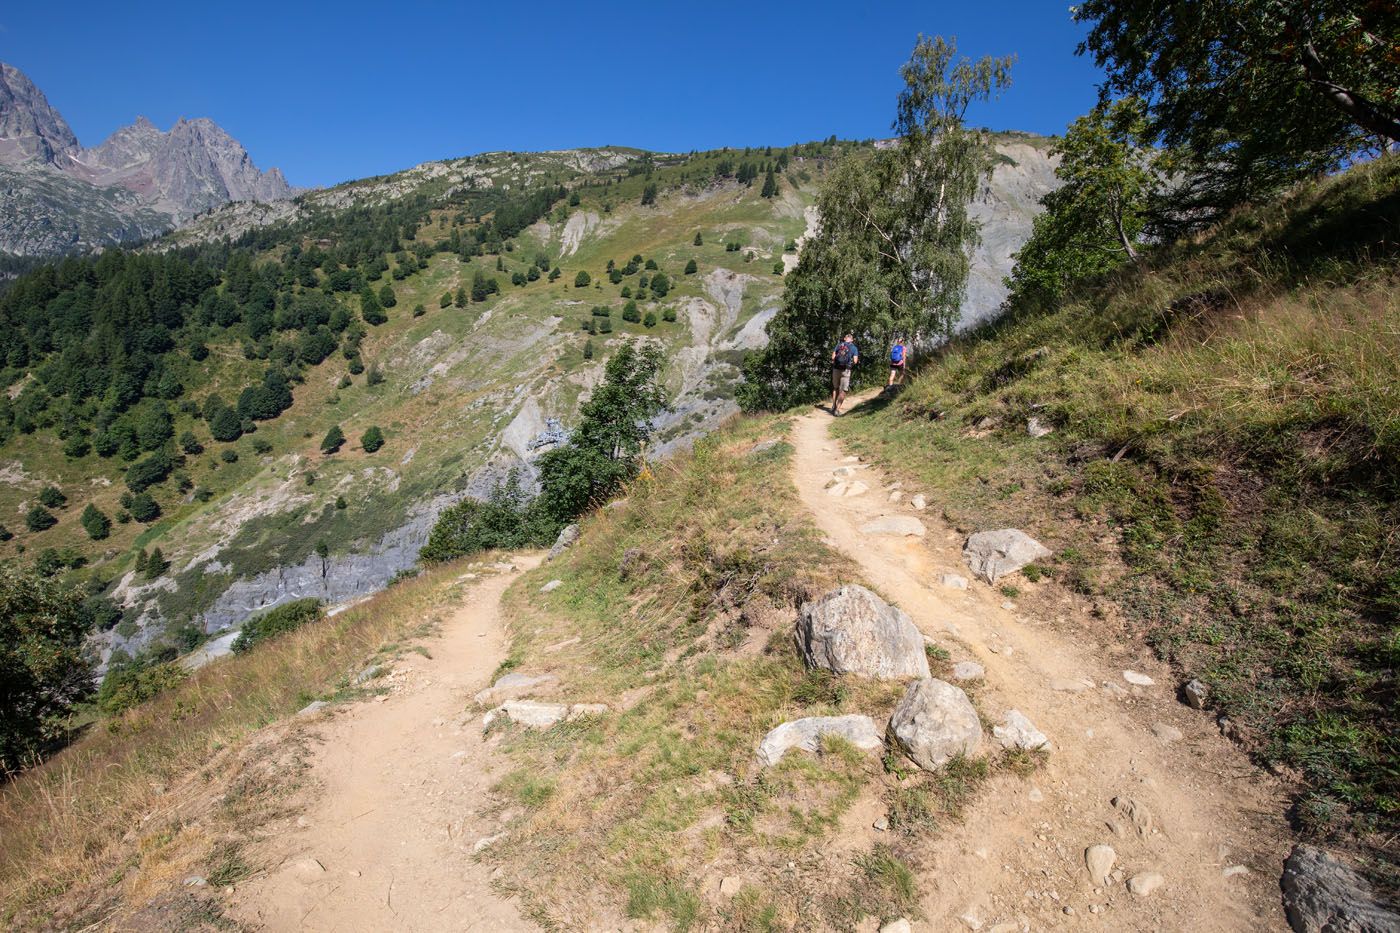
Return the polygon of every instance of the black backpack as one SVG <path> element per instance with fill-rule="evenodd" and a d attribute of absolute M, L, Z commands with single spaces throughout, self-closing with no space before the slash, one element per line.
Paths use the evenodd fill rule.
<path fill-rule="evenodd" d="M 854 352 L 854 347 L 851 343 L 843 342 L 838 346 L 835 356 L 835 366 L 839 369 L 851 369 L 853 364 Z"/>

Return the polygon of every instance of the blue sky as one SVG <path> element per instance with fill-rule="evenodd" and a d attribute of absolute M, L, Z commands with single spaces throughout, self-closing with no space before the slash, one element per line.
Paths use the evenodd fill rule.
<path fill-rule="evenodd" d="M 80 2 L 0 6 L 0 58 L 26 71 L 89 147 L 143 113 L 164 130 L 180 116 L 212 118 L 245 144 L 259 167 L 280 166 L 295 185 L 324 185 L 474 152 L 620 144 L 667 151 L 797 142 L 835 134 L 853 139 L 888 135 L 902 64 L 919 33 L 956 36 L 964 54 L 1017 54 L 1012 90 L 972 115 L 976 124 L 1053 133 L 1093 104 L 1097 74 L 1091 63 L 1072 54 L 1081 35 L 1064 4 L 1034 0 L 994 3 L 807 2 L 802 4 L 497 2 L 299 3 Z"/>

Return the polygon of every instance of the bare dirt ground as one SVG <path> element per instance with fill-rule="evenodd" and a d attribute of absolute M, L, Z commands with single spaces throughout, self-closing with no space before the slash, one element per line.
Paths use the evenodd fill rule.
<path fill-rule="evenodd" d="M 272 869 L 240 885 L 227 909 L 228 916 L 256 930 L 458 931 L 535 929 L 514 907 L 491 891 L 488 867 L 473 861 L 473 845 L 498 830 L 489 812 L 489 789 L 497 778 L 476 717 L 466 714 L 473 693 L 485 687 L 507 650 L 499 613 L 500 596 L 519 572 L 497 574 L 472 588 L 461 606 L 442 625 L 439 635 L 422 643 L 432 657 L 407 653 L 383 682 L 390 692 L 371 701 L 330 708 L 312 730 L 317 741 L 304 812 L 256 856 Z M 516 558 L 522 569 L 537 565 L 539 555 Z"/>
<path fill-rule="evenodd" d="M 994 779 L 960 825 L 944 830 L 919 881 L 924 920 L 915 930 L 1158 930 L 1223 931 L 1287 930 L 1277 883 L 1289 843 L 1279 788 L 1220 735 L 1212 719 L 1177 702 L 1173 676 L 1138 645 L 1108 656 L 1089 635 L 1090 619 L 1035 619 L 996 589 L 974 579 L 965 591 L 942 585 L 945 572 L 972 577 L 961 557 L 962 538 L 940 521 L 936 504 L 920 513 L 908 504 L 911 489 L 895 504 L 880 475 L 859 465 L 854 477 L 870 486 L 863 495 L 834 497 L 827 493 L 836 468 L 853 465 L 827 433 L 831 415 L 822 409 L 798 419 L 793 432 L 793 476 L 801 497 L 831 544 L 855 560 L 868 580 L 958 661 L 975 660 L 986 668 L 985 683 L 977 692 L 981 709 L 996 723 L 1007 709 L 1021 710 L 1051 741 L 1047 765 L 1027 780 L 1007 776 Z M 865 535 L 860 526 L 886 515 L 918 516 L 928 530 L 924 538 Z M 1118 874 L 1104 885 L 1094 885 L 1085 865 L 1085 849 L 1099 843 L 1114 847 Z M 1146 896 L 1130 893 L 1125 882 L 1148 871 L 1162 875 L 1161 887 Z M 1149 675 L 1156 684 L 1135 687 L 1123 677 L 1125 668 Z M 1112 804 L 1115 798 L 1137 802 L 1138 822 Z"/>

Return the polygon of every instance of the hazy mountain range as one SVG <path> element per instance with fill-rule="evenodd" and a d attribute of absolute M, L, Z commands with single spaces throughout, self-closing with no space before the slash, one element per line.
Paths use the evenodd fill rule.
<path fill-rule="evenodd" d="M 86 148 L 37 86 L 19 69 L 0 62 L 0 252 L 26 256 L 61 254 L 143 239 L 181 225 L 203 212 L 233 201 L 273 202 L 298 194 L 277 168 L 259 171 L 244 147 L 209 119 L 180 120 L 164 132 L 142 116 L 95 147 Z"/>

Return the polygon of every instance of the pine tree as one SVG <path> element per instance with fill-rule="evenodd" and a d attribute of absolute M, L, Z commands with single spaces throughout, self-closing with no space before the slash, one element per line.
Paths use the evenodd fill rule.
<path fill-rule="evenodd" d="M 450 306 L 453 302 L 453 297 L 451 292 L 444 292 L 440 299 L 439 306 L 444 309 Z"/>
<path fill-rule="evenodd" d="M 165 559 L 160 548 L 156 547 L 152 549 L 145 562 L 144 573 L 146 579 L 153 580 L 163 575 L 170 568 L 170 562 Z"/>
<path fill-rule="evenodd" d="M 774 171 L 770 168 L 767 173 L 765 179 L 761 192 L 761 197 L 768 199 L 773 197 L 777 194 L 778 186 Z"/>
<path fill-rule="evenodd" d="M 26 514 L 26 526 L 32 532 L 39 532 L 52 527 L 57 524 L 57 519 L 41 505 L 36 503 Z"/>
<path fill-rule="evenodd" d="M 692 257 L 687 263 L 684 270 L 684 274 L 694 274 L 699 270 L 696 262 Z"/>
<path fill-rule="evenodd" d="M 89 503 L 81 514 L 80 522 L 92 540 L 101 540 L 109 537 L 111 526 L 111 521 L 105 514 L 93 504 Z"/>
<path fill-rule="evenodd" d="M 384 308 L 391 308 L 396 306 L 397 302 L 396 295 L 391 286 L 386 283 L 380 290 L 378 297 L 380 305 Z"/>
<path fill-rule="evenodd" d="M 583 350 L 583 358 L 586 360 L 593 360 L 595 351 L 593 341 L 591 339 L 586 341 Z"/>
<path fill-rule="evenodd" d="M 385 441 L 382 431 L 378 426 L 372 426 L 363 433 L 361 440 L 361 447 L 367 453 L 371 453 L 375 452 L 382 447 Z"/>
<path fill-rule="evenodd" d="M 455 294 L 453 301 L 454 306 L 458 308 L 465 308 L 468 302 L 468 295 L 465 286 L 459 286 Z"/>
<path fill-rule="evenodd" d="M 40 492 L 38 498 L 39 502 L 44 506 L 48 508 L 62 508 L 67 502 L 66 497 L 56 486 L 50 485 L 43 488 Z"/>
<path fill-rule="evenodd" d="M 320 445 L 321 452 L 327 455 L 331 455 L 337 452 L 341 447 L 345 443 L 346 439 L 339 425 L 334 425 L 328 431 Z"/>
<path fill-rule="evenodd" d="M 697 247 L 703 246 L 703 238 L 701 232 L 696 232 L 693 242 L 693 245 Z"/>
<path fill-rule="evenodd" d="M 575 277 L 574 284 L 576 288 L 583 288 L 589 286 L 591 283 L 591 277 L 587 271 L 579 271 Z"/>

